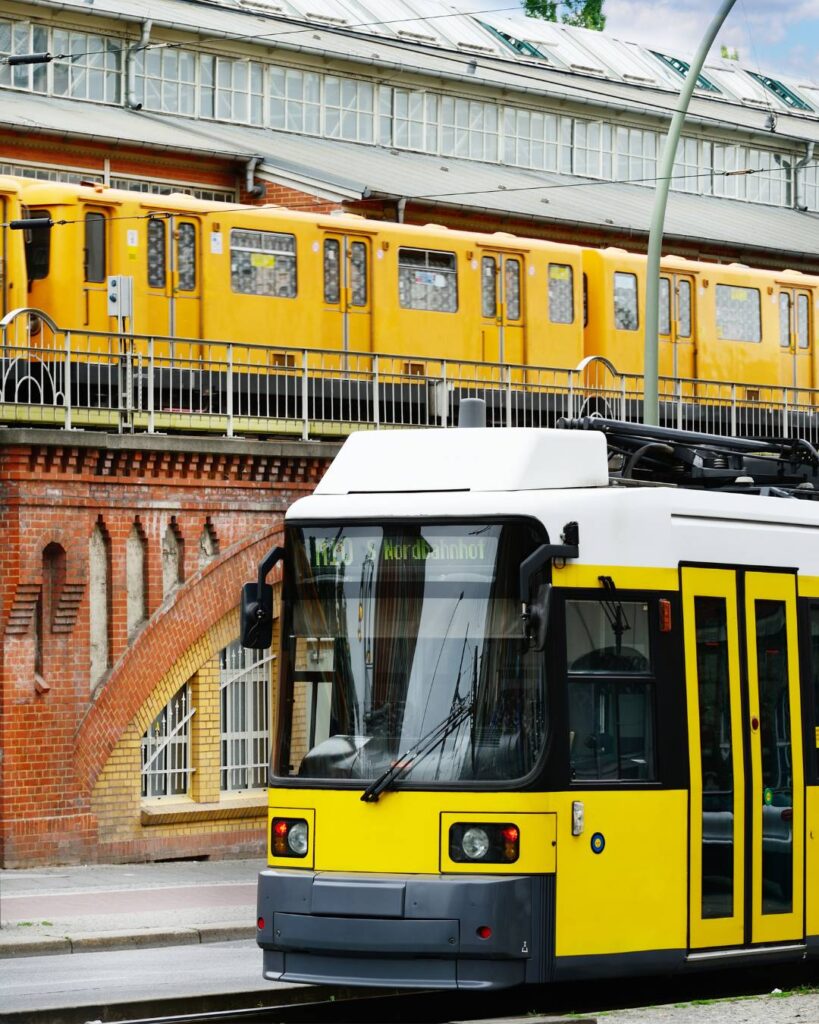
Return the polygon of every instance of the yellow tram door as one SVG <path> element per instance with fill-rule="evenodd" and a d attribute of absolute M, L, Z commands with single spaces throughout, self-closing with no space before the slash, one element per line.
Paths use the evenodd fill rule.
<path fill-rule="evenodd" d="M 685 633 L 685 666 L 689 726 L 690 801 L 689 856 L 690 948 L 693 959 L 706 959 L 716 950 L 775 942 L 798 942 L 804 937 L 804 797 L 797 647 L 795 577 L 789 574 L 686 568 L 682 572 Z M 748 670 L 742 675 L 743 653 Z"/>
<path fill-rule="evenodd" d="M 694 279 L 691 275 L 672 274 L 661 276 L 659 295 L 659 336 L 660 342 L 659 371 L 662 376 L 692 378 L 695 374 L 694 345 Z"/>
<path fill-rule="evenodd" d="M 182 217 L 155 216 L 147 220 L 147 323 L 136 325 L 140 332 L 186 339 L 197 339 L 201 337 L 200 224 L 195 220 Z M 197 353 L 202 346 L 196 346 Z"/>
<path fill-rule="evenodd" d="M 343 353 L 372 351 L 372 284 L 371 279 L 372 259 L 372 242 L 368 236 L 335 233 L 325 235 L 323 242 L 323 279 L 324 322 L 323 339 L 319 347 L 334 348 Z"/>
<path fill-rule="evenodd" d="M 779 288 L 780 349 L 783 365 L 782 384 L 787 387 L 806 388 L 812 387 L 811 348 L 811 295 L 808 291 L 792 288 Z"/>
<path fill-rule="evenodd" d="M 110 231 L 110 210 L 96 206 L 83 206 L 83 222 L 80 228 L 83 232 L 83 276 L 84 326 L 93 331 L 106 331 L 110 325 L 108 310 L 107 277 L 109 273 L 111 236 Z"/>
<path fill-rule="evenodd" d="M 525 351 L 524 343 L 523 261 L 521 256 L 500 252 L 484 250 L 481 256 L 481 268 L 482 359 L 489 363 L 522 363 Z"/>

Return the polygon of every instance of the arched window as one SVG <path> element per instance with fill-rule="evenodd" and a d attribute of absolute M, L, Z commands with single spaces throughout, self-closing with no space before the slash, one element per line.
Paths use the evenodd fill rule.
<path fill-rule="evenodd" d="M 146 552 L 146 538 L 138 517 L 129 534 L 126 545 L 127 629 L 129 637 L 147 619 Z"/>
<path fill-rule="evenodd" d="M 182 582 L 183 578 L 183 561 L 184 542 L 176 520 L 173 516 L 163 536 L 162 548 L 163 596 L 166 596 Z"/>

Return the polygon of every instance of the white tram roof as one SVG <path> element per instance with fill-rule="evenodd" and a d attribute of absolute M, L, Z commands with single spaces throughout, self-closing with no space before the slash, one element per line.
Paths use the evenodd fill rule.
<path fill-rule="evenodd" d="M 435 429 L 420 431 L 359 432 L 350 437 L 312 496 L 299 500 L 288 510 L 287 519 L 301 521 L 469 518 L 530 517 L 544 524 L 552 541 L 558 543 L 563 526 L 571 520 L 579 523 L 580 545 L 578 564 L 607 566 L 675 568 L 682 562 L 788 567 L 819 577 L 819 502 L 671 486 L 609 484 L 603 434 L 557 430 Z"/>

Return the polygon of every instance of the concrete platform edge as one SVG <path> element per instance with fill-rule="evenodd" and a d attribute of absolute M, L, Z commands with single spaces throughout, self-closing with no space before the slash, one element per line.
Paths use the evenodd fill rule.
<path fill-rule="evenodd" d="M 20 937 L 6 942 L 0 932 L 0 959 L 35 956 L 157 947 L 251 939 L 255 937 L 255 927 L 244 922 L 235 924 L 225 923 L 173 929 L 148 929 L 139 932 L 123 931 L 111 931 L 85 935 L 58 937 Z"/>

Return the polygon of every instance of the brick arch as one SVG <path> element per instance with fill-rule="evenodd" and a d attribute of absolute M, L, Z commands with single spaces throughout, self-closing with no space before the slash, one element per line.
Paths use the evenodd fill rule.
<path fill-rule="evenodd" d="M 81 791 L 89 793 L 122 734 L 143 706 L 155 687 L 196 641 L 238 604 L 241 584 L 256 577 L 258 563 L 273 544 L 281 542 L 281 522 L 230 548 L 179 588 L 170 601 L 159 608 L 113 668 L 78 730 L 75 765 Z"/>

